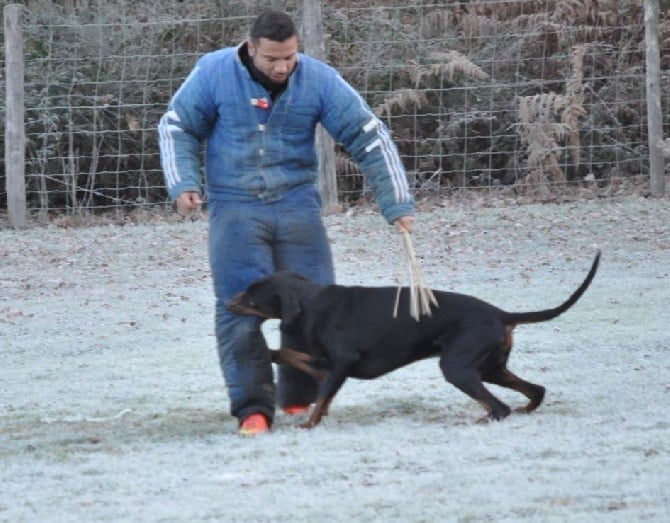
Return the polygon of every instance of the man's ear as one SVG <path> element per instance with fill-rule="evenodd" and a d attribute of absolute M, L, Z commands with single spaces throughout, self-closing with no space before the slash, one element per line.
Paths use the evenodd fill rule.
<path fill-rule="evenodd" d="M 302 312 L 302 308 L 297 297 L 295 292 L 291 292 L 291 289 L 286 286 L 282 286 L 279 291 L 279 297 L 281 309 L 281 318 L 282 322 L 288 325 L 294 322 L 299 317 Z"/>
<path fill-rule="evenodd" d="M 249 57 L 253 58 L 254 57 L 256 53 L 256 49 L 253 42 L 252 38 L 248 38 L 247 43 L 247 50 Z"/>

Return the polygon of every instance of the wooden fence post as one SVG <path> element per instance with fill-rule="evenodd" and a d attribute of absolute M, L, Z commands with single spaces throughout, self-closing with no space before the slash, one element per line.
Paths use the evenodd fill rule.
<path fill-rule="evenodd" d="M 319 187 L 323 203 L 323 214 L 331 214 L 338 211 L 342 208 L 338 205 L 334 142 L 328 133 L 319 125 L 317 129 L 316 142 L 320 168 Z M 324 60 L 325 55 L 325 46 L 323 41 L 321 0 L 303 0 L 303 44 L 305 52 L 315 58 Z"/>
<path fill-rule="evenodd" d="M 24 83 L 23 38 L 21 20 L 22 4 L 9 4 L 3 8 L 4 28 L 6 101 L 5 156 L 5 173 L 9 223 L 15 227 L 25 227 L 27 223 L 25 177 L 25 144 L 24 111 Z"/>
<path fill-rule="evenodd" d="M 665 165 L 662 144 L 663 140 L 662 119 L 660 84 L 661 80 L 659 38 L 660 5 L 659 0 L 645 0 L 645 30 L 646 52 L 646 87 L 647 105 L 650 182 L 651 194 L 655 197 L 663 197 L 665 193 Z"/>

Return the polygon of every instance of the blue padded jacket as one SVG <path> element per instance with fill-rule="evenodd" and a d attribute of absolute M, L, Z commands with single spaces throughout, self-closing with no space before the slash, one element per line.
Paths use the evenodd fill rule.
<path fill-rule="evenodd" d="M 301 53 L 285 90 L 273 102 L 263 87 L 253 79 L 239 57 L 239 48 L 230 47 L 203 55 L 171 100 L 158 126 L 162 168 L 170 196 L 173 200 L 183 191 L 201 191 L 201 143 L 205 143 L 205 180 L 208 199 L 245 201 L 249 200 L 276 201 L 299 185 L 316 183 L 318 178 L 318 159 L 314 143 L 316 126 L 319 122 L 351 155 L 367 179 L 385 219 L 390 223 L 401 216 L 413 215 L 413 199 L 408 187 L 406 173 L 386 127 L 374 114 L 360 95 L 330 66 Z"/>

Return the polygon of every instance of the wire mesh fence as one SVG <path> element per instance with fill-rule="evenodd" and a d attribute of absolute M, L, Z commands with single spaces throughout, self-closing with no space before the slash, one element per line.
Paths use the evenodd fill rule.
<path fill-rule="evenodd" d="M 644 8 L 639 0 L 562 0 L 459 1 L 337 0 L 322 4 L 326 57 L 361 94 L 390 128 L 401 153 L 413 189 L 419 198 L 476 190 L 543 199 L 570 197 L 583 192 L 608 197 L 646 185 L 649 173 L 645 85 Z M 148 2 L 77 0 L 58 2 L 29 0 L 23 10 L 25 82 L 26 179 L 28 210 L 45 217 L 54 212 L 123 211 L 168 203 L 158 156 L 156 125 L 168 102 L 200 54 L 244 41 L 253 18 L 268 5 L 288 11 L 300 23 L 302 1 L 228 1 L 188 2 L 165 0 Z M 338 199 L 346 206 L 370 198 L 366 183 L 346 152 L 337 150 Z M 670 20 L 664 8 L 660 17 L 662 70 L 669 69 Z M 662 74 L 663 115 L 670 103 L 669 75 Z M 0 209 L 6 206 L 6 192 L 0 192 Z M 4 99 L 4 77 L 0 86 Z"/>

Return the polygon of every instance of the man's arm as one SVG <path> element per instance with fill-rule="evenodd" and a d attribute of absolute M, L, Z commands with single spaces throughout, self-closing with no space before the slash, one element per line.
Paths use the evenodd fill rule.
<path fill-rule="evenodd" d="M 400 231 L 411 231 L 414 208 L 414 200 L 408 185 L 407 176 L 396 146 L 392 140 L 388 129 L 374 113 L 363 99 L 340 75 L 335 73 L 329 80 L 323 99 L 324 109 L 321 122 L 326 130 L 349 152 L 365 176 L 372 190 L 383 215 L 389 223 L 395 223 Z"/>
<path fill-rule="evenodd" d="M 167 189 L 171 199 L 175 201 L 184 193 L 197 195 L 199 200 L 202 186 L 201 171 L 202 142 L 209 132 L 211 121 L 215 115 L 215 108 L 210 107 L 205 91 L 206 82 L 202 78 L 205 72 L 199 63 L 192 71 L 172 98 L 158 125 L 160 157 Z M 193 196 L 186 196 L 181 199 L 181 206 L 191 210 L 197 206 Z"/>

